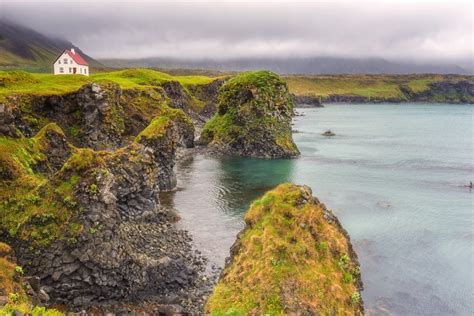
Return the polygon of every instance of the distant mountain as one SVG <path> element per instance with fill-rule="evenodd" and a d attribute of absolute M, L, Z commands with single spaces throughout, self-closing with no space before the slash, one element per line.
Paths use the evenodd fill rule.
<path fill-rule="evenodd" d="M 423 73 L 446 74 L 472 74 L 472 69 L 468 70 L 456 65 L 444 64 L 423 64 L 394 62 L 379 58 L 368 58 L 364 59 L 350 58 L 324 57 L 300 58 L 248 58 L 221 60 L 201 59 L 203 60 L 188 60 L 169 58 L 157 58 L 129 59 L 105 59 L 99 60 L 105 65 L 111 67 L 148 67 L 166 69 L 186 68 L 197 69 L 210 69 L 220 71 L 237 71 L 263 69 L 267 69 L 282 74 L 410 74 Z"/>
<path fill-rule="evenodd" d="M 51 68 L 54 61 L 64 49 L 74 47 L 85 59 L 92 68 L 100 68 L 104 67 L 103 65 L 86 54 L 67 40 L 50 38 L 31 29 L 24 27 L 12 22 L 4 20 L 0 20 L 0 69 L 15 68 L 28 68 L 43 71 L 47 71 Z"/>

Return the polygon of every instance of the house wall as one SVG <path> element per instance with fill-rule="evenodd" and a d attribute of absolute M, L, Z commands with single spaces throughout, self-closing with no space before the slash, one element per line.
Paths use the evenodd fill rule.
<path fill-rule="evenodd" d="M 76 74 L 80 74 L 88 76 L 89 74 L 89 67 L 84 65 L 80 65 L 75 62 L 67 53 L 63 53 L 60 58 L 58 58 L 54 64 L 53 69 L 54 67 L 54 74 L 57 75 L 69 74 L 73 74 L 73 69 L 75 66 L 76 70 Z M 67 64 L 64 63 L 65 58 L 67 60 Z M 63 68 L 63 72 L 61 72 L 61 68 Z"/>

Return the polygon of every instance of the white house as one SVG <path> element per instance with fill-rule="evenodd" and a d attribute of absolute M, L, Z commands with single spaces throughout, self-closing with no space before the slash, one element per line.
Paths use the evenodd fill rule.
<path fill-rule="evenodd" d="M 71 50 L 66 50 L 58 57 L 54 63 L 54 75 L 73 74 L 80 74 L 84 75 L 89 76 L 89 67 L 87 62 L 76 52 L 74 48 L 69 49 Z"/>

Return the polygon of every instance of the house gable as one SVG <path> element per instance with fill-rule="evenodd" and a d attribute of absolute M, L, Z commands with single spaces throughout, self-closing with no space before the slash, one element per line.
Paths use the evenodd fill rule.
<path fill-rule="evenodd" d="M 71 49 L 72 50 L 65 50 L 62 54 L 58 56 L 53 64 L 53 71 L 55 75 L 77 74 L 89 76 L 89 67 L 79 54 L 75 52 Z"/>

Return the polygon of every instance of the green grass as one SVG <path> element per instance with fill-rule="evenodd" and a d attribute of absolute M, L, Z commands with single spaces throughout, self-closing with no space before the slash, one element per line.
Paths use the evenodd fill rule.
<path fill-rule="evenodd" d="M 346 237 L 337 226 L 328 222 L 325 218 L 323 206 L 319 203 L 303 201 L 308 191 L 303 191 L 302 187 L 289 183 L 285 183 L 268 192 L 261 198 L 253 202 L 245 216 L 246 228 L 240 235 L 240 246 L 230 265 L 226 267 L 207 304 L 206 309 L 212 315 L 279 315 L 303 313 L 310 310 L 322 315 L 353 315 L 360 311 L 360 299 L 353 299 L 359 292 L 353 280 L 358 276 L 358 269 L 349 256 L 349 248 Z M 319 246 L 324 243 L 324 247 Z"/>
<path fill-rule="evenodd" d="M 89 77 L 78 75 L 58 75 L 34 73 L 29 73 L 22 71 L 0 71 L 0 99 L 8 95 L 15 94 L 49 95 L 62 94 L 75 91 L 85 84 L 96 81 L 108 80 L 119 84 L 122 89 L 145 88 L 158 86 L 165 82 L 174 81 L 178 81 L 184 86 L 206 84 L 212 82 L 215 78 L 200 75 L 190 76 L 174 76 L 149 69 L 128 69 L 126 70 L 93 74 Z"/>
<path fill-rule="evenodd" d="M 463 80 L 468 79 L 472 80 L 473 77 L 463 76 L 425 75 L 330 75 L 304 76 L 297 75 L 293 76 L 286 76 L 285 79 L 289 87 L 290 92 L 299 95 L 325 98 L 331 95 L 351 95 L 374 98 L 403 98 L 404 96 L 400 90 L 400 85 L 406 85 L 415 92 L 421 92 L 427 90 L 430 83 L 443 80 Z"/>

